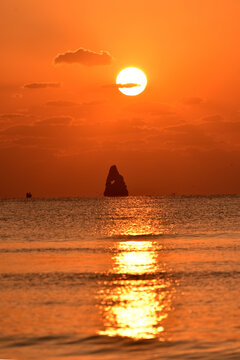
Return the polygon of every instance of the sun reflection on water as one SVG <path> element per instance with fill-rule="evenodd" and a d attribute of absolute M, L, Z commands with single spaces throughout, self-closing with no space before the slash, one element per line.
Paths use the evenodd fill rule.
<path fill-rule="evenodd" d="M 110 285 L 103 289 L 100 295 L 103 315 L 104 327 L 99 333 L 103 335 L 128 337 L 136 339 L 141 339 L 162 338 L 164 331 L 164 319 L 166 319 L 171 306 L 171 294 L 169 290 L 170 282 L 165 277 L 160 275 L 164 273 L 164 266 L 157 258 L 160 247 L 154 242 L 150 241 L 122 241 L 117 244 L 116 254 L 113 257 L 113 266 L 112 273 L 120 275 L 120 279 L 116 279 L 112 280 Z"/>
<path fill-rule="evenodd" d="M 153 244 L 149 241 L 129 241 L 127 242 L 120 242 L 118 248 L 118 255 L 114 258 L 115 262 L 114 269 L 115 272 L 125 274 L 123 273 L 134 274 L 141 274 L 155 272 L 157 268 L 156 265 L 156 253 L 153 249 Z"/>

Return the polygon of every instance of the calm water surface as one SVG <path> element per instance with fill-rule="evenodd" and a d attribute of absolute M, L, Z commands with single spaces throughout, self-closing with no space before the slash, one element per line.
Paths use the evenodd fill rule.
<path fill-rule="evenodd" d="M 240 196 L 217 196 L 213 197 L 150 197 L 66 199 L 0 200 L 0 358 L 25 360 L 60 359 L 141 359 L 207 359 L 217 360 L 240 359 Z"/>

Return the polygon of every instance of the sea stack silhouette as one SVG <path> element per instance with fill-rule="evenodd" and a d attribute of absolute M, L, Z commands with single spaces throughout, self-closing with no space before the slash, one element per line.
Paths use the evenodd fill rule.
<path fill-rule="evenodd" d="M 107 177 L 105 190 L 104 192 L 104 196 L 114 197 L 119 196 L 128 196 L 128 192 L 127 187 L 124 180 L 123 176 L 119 174 L 116 165 L 112 165 L 114 166 L 111 166 Z"/>

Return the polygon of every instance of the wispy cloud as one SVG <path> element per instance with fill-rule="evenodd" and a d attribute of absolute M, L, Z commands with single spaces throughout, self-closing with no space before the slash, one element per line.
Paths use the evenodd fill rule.
<path fill-rule="evenodd" d="M 52 88 L 56 88 L 60 87 L 60 84 L 58 83 L 28 83 L 30 84 L 26 84 L 25 83 L 24 88 L 29 89 L 39 89 Z"/>
<path fill-rule="evenodd" d="M 132 87 L 142 86 L 140 84 L 134 83 L 129 83 L 125 84 L 116 84 L 118 88 L 134 88 Z"/>
<path fill-rule="evenodd" d="M 6 113 L 4 114 L 0 114 L 0 119 L 7 120 L 15 120 L 21 118 L 27 117 L 29 115 L 22 113 Z"/>
<path fill-rule="evenodd" d="M 131 88 L 139 86 L 141 86 L 141 84 L 133 83 L 128 83 L 124 84 L 114 84 L 104 85 L 105 88 L 119 88 L 117 89 L 122 88 Z"/>
<path fill-rule="evenodd" d="M 96 52 L 94 51 L 82 48 L 80 48 L 75 51 L 68 51 L 62 54 L 58 54 L 54 60 L 55 64 L 67 63 L 68 64 L 77 63 L 82 64 L 88 66 L 109 65 L 112 63 L 112 57 L 109 52 L 105 51 Z"/>

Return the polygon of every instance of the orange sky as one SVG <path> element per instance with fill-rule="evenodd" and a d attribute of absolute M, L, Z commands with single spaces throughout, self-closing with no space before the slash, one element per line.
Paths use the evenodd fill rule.
<path fill-rule="evenodd" d="M 35 197 L 76 196 L 102 196 L 109 166 L 115 164 L 124 176 L 131 195 L 145 194 L 240 193 L 240 49 L 239 45 L 240 25 L 240 0 L 204 0 L 200 1 L 160 0 L 88 0 L 1 0 L 0 5 L 1 20 L 0 27 L 1 60 L 0 75 L 0 197 L 20 197 L 30 190 Z M 129 66 L 140 67 L 148 76 L 148 86 L 141 95 L 134 97 L 124 96 L 114 85 L 119 70 Z"/>

